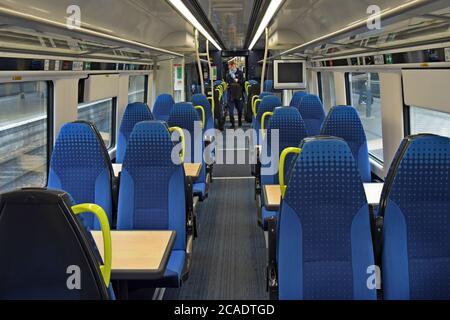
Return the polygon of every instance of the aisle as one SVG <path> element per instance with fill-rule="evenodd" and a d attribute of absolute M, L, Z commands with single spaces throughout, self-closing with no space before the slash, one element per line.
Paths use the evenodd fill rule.
<path fill-rule="evenodd" d="M 199 238 L 194 242 L 193 264 L 189 279 L 180 290 L 167 290 L 165 299 L 196 300 L 216 300 L 220 299 L 235 300 L 260 300 L 268 298 L 265 289 L 265 273 L 266 259 L 265 242 L 263 232 L 257 225 L 254 197 L 254 179 L 249 179 L 217 180 L 211 185 L 210 196 L 200 207 L 200 223 Z"/>

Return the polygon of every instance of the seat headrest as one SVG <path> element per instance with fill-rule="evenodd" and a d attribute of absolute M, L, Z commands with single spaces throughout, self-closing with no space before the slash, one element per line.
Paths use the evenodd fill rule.
<path fill-rule="evenodd" d="M 0 260 L 7 263 L 0 263 L 0 299 L 52 299 L 63 300 L 108 299 L 108 294 L 99 266 L 100 262 L 97 258 L 94 249 L 83 226 L 75 216 L 70 208 L 72 204 L 69 196 L 66 192 L 41 189 L 25 189 L 0 196 Z M 77 283 L 69 278 L 75 270 L 79 271 L 79 287 L 72 290 L 67 285 Z"/>
<path fill-rule="evenodd" d="M 335 136 L 342 138 L 348 142 L 354 142 L 359 145 L 366 142 L 366 137 L 364 128 L 361 121 L 358 113 L 356 109 L 350 106 L 336 106 L 331 109 L 324 123 L 323 127 L 322 134 L 326 135 Z"/>
<path fill-rule="evenodd" d="M 450 138 L 427 134 L 421 134 L 408 137 L 404 139 L 394 160 L 388 175 L 383 197 L 387 196 L 399 205 L 404 207 L 415 206 L 416 202 L 425 203 L 440 203 L 449 202 L 450 186 Z M 415 211 L 420 208 L 415 207 L 410 210 L 405 210 L 405 215 L 410 211 Z M 391 190 L 388 189 L 391 184 Z"/>
<path fill-rule="evenodd" d="M 325 113 L 323 105 L 319 97 L 315 95 L 311 95 L 309 94 L 304 96 L 301 100 L 299 107 L 299 109 L 304 119 L 321 119 L 325 118 Z"/>
<path fill-rule="evenodd" d="M 191 100 L 194 106 L 197 106 L 210 107 L 210 103 L 205 95 L 201 94 L 196 94 L 192 96 Z"/>
<path fill-rule="evenodd" d="M 309 203 L 313 199 L 318 204 L 323 203 L 324 206 L 329 205 L 328 201 L 340 201 L 336 195 L 351 192 L 353 196 L 350 196 L 356 207 L 361 208 L 365 203 L 367 204 L 361 178 L 358 169 L 356 162 L 348 145 L 344 140 L 335 137 L 317 136 L 318 137 L 304 139 L 300 146 L 302 151 L 296 160 L 289 179 L 285 200 L 296 205 L 301 205 L 301 203 Z"/>
<path fill-rule="evenodd" d="M 291 107 L 295 107 L 298 108 L 302 99 L 308 94 L 305 92 L 296 92 L 292 98 L 290 105 Z"/>
<path fill-rule="evenodd" d="M 137 124 L 131 134 L 124 160 L 124 166 L 128 171 L 130 167 L 139 167 L 162 166 L 160 167 L 177 166 L 172 160 L 172 152 L 174 147 L 168 127 L 166 123 L 162 121 L 145 121 Z"/>

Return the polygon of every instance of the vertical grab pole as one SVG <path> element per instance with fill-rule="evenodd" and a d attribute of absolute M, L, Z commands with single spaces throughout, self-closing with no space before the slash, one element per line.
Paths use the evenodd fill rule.
<path fill-rule="evenodd" d="M 269 36 L 269 30 L 267 27 L 265 30 L 265 50 L 263 64 L 261 79 L 260 90 L 261 94 L 264 90 L 265 77 L 267 61 L 268 56 Z"/>
<path fill-rule="evenodd" d="M 211 83 L 211 92 L 212 102 L 211 107 L 213 112 L 212 116 L 214 120 L 215 101 L 214 97 L 215 91 L 214 87 L 214 83 L 211 60 L 210 59 L 209 40 L 206 41 L 207 58 L 208 62 L 210 79 Z"/>
<path fill-rule="evenodd" d="M 201 90 L 202 94 L 205 95 L 204 83 L 202 67 L 200 58 L 199 47 L 199 33 L 197 29 L 195 29 L 195 45 L 197 60 L 200 78 Z"/>

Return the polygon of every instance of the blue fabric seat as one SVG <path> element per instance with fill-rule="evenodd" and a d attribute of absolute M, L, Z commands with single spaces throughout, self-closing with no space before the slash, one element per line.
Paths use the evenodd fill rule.
<path fill-rule="evenodd" d="M 153 113 L 154 119 L 157 120 L 168 122 L 169 116 L 172 110 L 175 103 L 173 98 L 171 95 L 167 94 L 162 94 L 157 97 L 157 98 L 152 111 Z"/>
<path fill-rule="evenodd" d="M 290 105 L 292 107 L 294 107 L 298 109 L 300 105 L 301 100 L 309 93 L 303 92 L 296 92 L 293 96 L 291 100 Z"/>
<path fill-rule="evenodd" d="M 299 147 L 303 139 L 307 138 L 307 133 L 305 125 L 298 110 L 292 107 L 280 107 L 275 109 L 274 114 L 269 121 L 266 138 L 265 137 L 266 143 L 263 143 L 263 148 L 262 155 L 268 156 L 268 159 L 263 159 L 262 170 L 267 171 L 261 173 L 261 185 L 276 185 L 280 183 L 279 178 L 279 161 L 281 153 L 288 147 Z M 277 212 L 267 210 L 265 206 L 263 204 L 262 208 L 263 221 L 264 229 L 267 230 L 267 222 L 270 217 L 277 216 Z M 274 141 L 278 143 L 279 149 L 277 150 L 272 150 L 273 146 L 272 141 L 273 136 L 272 133 L 273 130 L 278 130 L 278 139 Z M 293 159 L 293 155 L 289 155 L 286 159 L 287 166 L 288 168 Z M 288 172 L 286 172 L 284 176 L 288 177 Z M 264 197 L 264 193 L 262 193 L 261 197 Z M 264 199 L 260 202 L 264 204 Z M 274 151 L 277 151 L 276 155 Z"/>
<path fill-rule="evenodd" d="M 72 197 L 75 204 L 92 203 L 99 205 L 104 209 L 109 219 L 110 224 L 112 227 L 113 199 L 112 192 L 113 174 L 112 165 L 104 143 L 94 125 L 87 122 L 81 121 L 67 124 L 62 127 L 54 147 L 51 158 L 48 181 L 48 187 L 52 189 L 62 190 L 68 192 Z M 100 226 L 99 221 L 91 214 L 85 214 L 80 216 L 88 230 L 99 230 Z"/>
<path fill-rule="evenodd" d="M 176 242 L 168 264 L 168 268 L 163 278 L 157 282 L 149 282 L 147 286 L 180 287 L 186 254 L 186 228 L 185 179 L 183 165 L 175 164 L 172 160 L 172 151 L 174 146 L 166 122 L 154 121 L 146 121 L 136 125 L 130 137 L 123 165 L 121 177 L 118 212 L 118 230 L 176 230 Z M 149 150 L 143 153 L 142 150 Z M 141 286 L 146 286 L 142 282 Z"/>
<path fill-rule="evenodd" d="M 127 145 L 130 136 L 136 124 L 143 121 L 147 121 L 154 120 L 153 116 L 147 104 L 136 102 L 128 105 L 124 113 L 119 131 L 118 137 L 116 157 L 116 163 L 122 163 L 124 158 Z"/>
<path fill-rule="evenodd" d="M 174 107 L 169 119 L 169 127 L 180 127 L 189 133 L 191 139 L 187 139 L 186 144 L 185 163 L 202 163 L 202 169 L 199 178 L 195 181 L 193 187 L 194 195 L 199 196 L 202 201 L 207 197 L 206 172 L 206 167 L 204 154 L 204 144 L 203 131 L 201 128 L 201 118 L 192 103 L 177 103 Z M 194 130 L 197 124 L 198 130 Z"/>
<path fill-rule="evenodd" d="M 350 149 L 344 141 L 336 138 L 318 137 L 305 139 L 300 147 L 302 151 L 293 164 L 279 218 L 278 245 L 279 298 L 283 300 L 376 300 L 376 289 L 370 290 L 367 284 L 368 275 L 367 270 L 375 265 L 372 243 L 369 209 L 361 180 Z"/>
<path fill-rule="evenodd" d="M 331 109 L 323 125 L 322 134 L 341 138 L 347 142 L 357 163 L 361 176 L 364 182 L 368 183 L 372 182 L 370 162 L 369 159 L 368 144 L 364 128 L 359 117 L 358 113 L 355 108 L 348 106 L 338 106 Z"/>
<path fill-rule="evenodd" d="M 269 92 L 273 92 L 274 90 L 274 84 L 273 80 L 265 80 L 264 87 L 264 91 Z"/>
<path fill-rule="evenodd" d="M 215 129 L 213 113 L 212 107 L 206 96 L 201 94 L 195 94 L 191 99 L 192 102 L 194 106 L 201 106 L 204 108 L 206 116 L 205 122 L 205 126 L 204 130 L 205 132 L 210 131 L 210 135 L 213 129 Z M 213 145 L 210 149 L 210 153 L 211 161 L 213 162 L 215 158 L 215 148 Z M 197 110 L 198 114 L 199 112 L 200 117 L 203 117 L 201 110 Z M 214 133 L 212 136 L 215 137 Z"/>
<path fill-rule="evenodd" d="M 262 128 L 261 120 L 265 112 L 273 112 L 277 108 L 282 106 L 282 103 L 279 97 L 271 95 L 262 94 L 263 97 L 257 108 L 257 115 L 253 122 L 253 128 L 256 132 L 256 137 L 254 137 L 257 145 L 261 143 L 262 139 L 260 131 Z M 266 118 L 265 128 L 266 128 L 269 120 Z"/>
<path fill-rule="evenodd" d="M 428 135 L 419 135 L 406 138 L 402 143 L 390 169 L 383 193 L 380 210 L 380 215 L 384 216 L 382 259 L 382 267 L 384 294 L 384 298 L 388 300 L 450 300 L 450 235 L 450 138 Z"/>
<path fill-rule="evenodd" d="M 214 129 L 214 120 L 212 112 L 212 107 L 205 95 L 200 94 L 196 94 L 192 96 L 191 101 L 194 106 L 202 106 L 204 109 L 206 114 L 205 125 L 205 130 L 209 130 Z M 201 111 L 199 110 L 198 111 L 201 118 L 202 116 Z"/>
<path fill-rule="evenodd" d="M 318 96 L 308 94 L 308 95 L 304 96 L 301 101 L 298 107 L 307 128 L 309 136 L 315 136 L 320 134 L 323 123 L 325 121 L 326 115 L 323 105 Z"/>

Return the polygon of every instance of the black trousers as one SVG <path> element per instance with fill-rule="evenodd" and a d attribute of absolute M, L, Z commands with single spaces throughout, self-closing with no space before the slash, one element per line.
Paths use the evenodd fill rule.
<path fill-rule="evenodd" d="M 242 126 L 243 106 L 242 101 L 241 99 L 237 99 L 235 100 L 231 99 L 230 101 L 229 99 L 228 108 L 229 112 L 230 120 L 232 127 L 235 127 L 235 119 L 234 115 L 235 109 L 236 108 L 238 112 L 238 123 L 240 128 Z"/>

